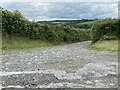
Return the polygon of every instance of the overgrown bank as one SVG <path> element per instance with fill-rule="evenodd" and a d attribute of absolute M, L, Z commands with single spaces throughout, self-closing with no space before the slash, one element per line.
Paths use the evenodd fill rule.
<path fill-rule="evenodd" d="M 8 37 L 10 36 L 7 35 L 3 36 L 2 49 L 5 50 L 16 50 L 25 49 L 32 48 L 43 47 L 52 46 L 56 45 L 56 43 L 46 42 L 48 41 L 35 40 L 24 37 L 12 36 Z"/>
<path fill-rule="evenodd" d="M 116 40 L 103 40 L 101 41 L 102 40 L 98 41 L 95 43 L 87 47 L 88 49 L 100 51 L 116 51 L 114 52 L 119 51 L 120 51 L 118 47 L 118 42 L 120 41 Z"/>
<path fill-rule="evenodd" d="M 53 23 L 51 24 L 47 22 L 43 23 L 38 23 L 34 21 L 30 21 L 27 19 L 18 11 L 11 12 L 7 10 L 1 9 L 2 13 L 2 25 L 3 47 L 2 49 L 4 50 L 11 49 L 16 49 L 37 47 L 53 45 L 57 45 L 63 43 L 71 43 L 84 41 L 88 40 L 92 40 L 93 44 L 94 43 L 100 40 L 117 40 L 119 36 L 120 32 L 119 27 L 119 23 L 117 19 L 107 19 L 88 21 L 84 21 L 86 20 L 81 21 L 77 20 L 78 21 L 71 21 L 62 23 Z M 19 39 L 14 39 L 14 38 L 18 38 Z M 43 43 L 44 41 L 44 45 Z"/>
<path fill-rule="evenodd" d="M 120 20 L 116 19 L 106 19 L 104 20 L 98 20 L 94 22 L 92 30 L 93 30 L 92 35 L 92 45 L 91 45 L 87 48 L 91 49 L 96 50 L 102 51 L 100 50 L 105 51 L 120 51 L 118 45 L 119 47 L 120 35 L 120 27 L 119 29 L 120 25 Z"/>
<path fill-rule="evenodd" d="M 33 21 L 30 21 L 26 19 L 26 18 L 22 16 L 22 14 L 18 11 L 11 12 L 7 10 L 1 9 L 2 11 L 2 32 L 3 36 L 10 36 L 9 37 L 9 39 L 12 39 L 12 36 L 18 37 L 27 38 L 34 41 L 38 40 L 46 42 L 57 43 L 57 44 L 66 43 L 80 42 L 81 41 L 90 40 L 90 34 L 91 30 L 87 29 L 88 30 L 77 28 L 73 28 L 68 25 L 65 26 L 63 25 L 58 24 L 56 25 L 40 24 Z M 5 41 L 4 37 L 3 38 L 3 49 L 7 49 L 9 46 L 9 45 L 7 42 L 5 46 Z M 12 46 L 12 41 L 11 44 Z M 14 42 L 14 39 L 13 40 Z"/>
<path fill-rule="evenodd" d="M 119 39 L 120 31 L 119 24 L 120 26 L 119 22 L 120 24 L 120 20 L 116 19 L 105 19 L 101 20 L 98 20 L 94 22 L 92 30 L 93 30 L 92 33 L 92 42 L 94 43 L 100 40 L 115 40 Z"/>

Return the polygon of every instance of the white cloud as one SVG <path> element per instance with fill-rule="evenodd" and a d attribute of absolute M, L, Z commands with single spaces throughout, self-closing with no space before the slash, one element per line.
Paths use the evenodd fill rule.
<path fill-rule="evenodd" d="M 118 14 L 118 5 L 117 3 L 103 2 L 105 3 L 101 2 L 103 3 L 97 2 L 92 3 L 78 2 L 80 3 L 76 2 L 53 2 L 55 3 L 47 2 L 48 3 L 42 2 L 3 2 L 2 7 L 3 5 L 3 8 L 13 11 L 17 9 L 18 10 L 22 12 L 24 16 L 31 20 L 33 19 L 36 20 L 48 20 L 65 19 L 81 19 L 86 18 L 86 19 L 103 18 L 117 18 Z"/>
<path fill-rule="evenodd" d="M 118 2 L 120 0 L 2 0 L 2 2 Z"/>

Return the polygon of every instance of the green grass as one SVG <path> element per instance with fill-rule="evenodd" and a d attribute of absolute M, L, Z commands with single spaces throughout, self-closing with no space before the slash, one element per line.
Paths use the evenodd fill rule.
<path fill-rule="evenodd" d="M 67 22 L 52 22 L 50 23 L 57 24 L 65 24 Z"/>
<path fill-rule="evenodd" d="M 10 37 L 6 35 L 2 37 L 2 50 L 6 50 L 4 51 L 9 50 L 16 50 L 27 49 L 32 48 L 43 47 L 52 46 L 56 44 L 54 43 L 52 43 L 45 41 L 38 40 L 30 39 L 23 37 L 18 37 L 14 36 Z"/>
<path fill-rule="evenodd" d="M 104 41 L 99 41 L 87 47 L 89 49 L 101 51 L 120 51 L 118 48 L 118 40 L 102 40 Z"/>
<path fill-rule="evenodd" d="M 85 24 L 92 24 L 96 21 L 88 21 L 86 22 L 78 23 L 78 25 Z"/>
<path fill-rule="evenodd" d="M 2 40 L 2 50 L 6 50 L 4 51 L 9 50 L 16 50 L 27 49 L 32 48 L 43 47 L 54 46 L 58 44 L 58 43 L 53 43 L 45 41 L 30 39 L 29 39 L 25 37 L 12 36 L 10 37 L 7 35 L 3 35 Z M 104 41 L 99 41 L 87 47 L 88 49 L 97 50 L 102 51 L 100 50 L 104 51 L 120 51 L 120 50 L 118 50 L 118 40 L 102 40 Z M 59 43 L 61 44 L 62 44 L 64 43 Z"/>

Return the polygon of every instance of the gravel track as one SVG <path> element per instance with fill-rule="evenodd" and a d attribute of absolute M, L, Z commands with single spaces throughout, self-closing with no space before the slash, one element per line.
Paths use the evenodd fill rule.
<path fill-rule="evenodd" d="M 118 86 L 118 54 L 117 52 L 99 51 L 88 50 L 84 47 L 90 45 L 91 41 L 86 41 L 84 42 L 76 43 L 72 44 L 56 46 L 52 47 L 42 48 L 29 49 L 27 50 L 8 52 L 3 52 L 2 55 L 2 68 L 0 73 L 0 77 L 2 77 L 2 86 L 0 87 L 9 88 L 117 88 Z"/>

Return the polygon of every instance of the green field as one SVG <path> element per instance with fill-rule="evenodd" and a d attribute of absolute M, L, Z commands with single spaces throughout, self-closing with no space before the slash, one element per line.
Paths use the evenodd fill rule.
<path fill-rule="evenodd" d="M 93 21 L 85 21 L 87 22 L 77 23 L 80 24 L 93 24 L 95 22 Z"/>
<path fill-rule="evenodd" d="M 51 22 L 49 23 L 58 24 L 65 24 L 67 22 Z"/>

